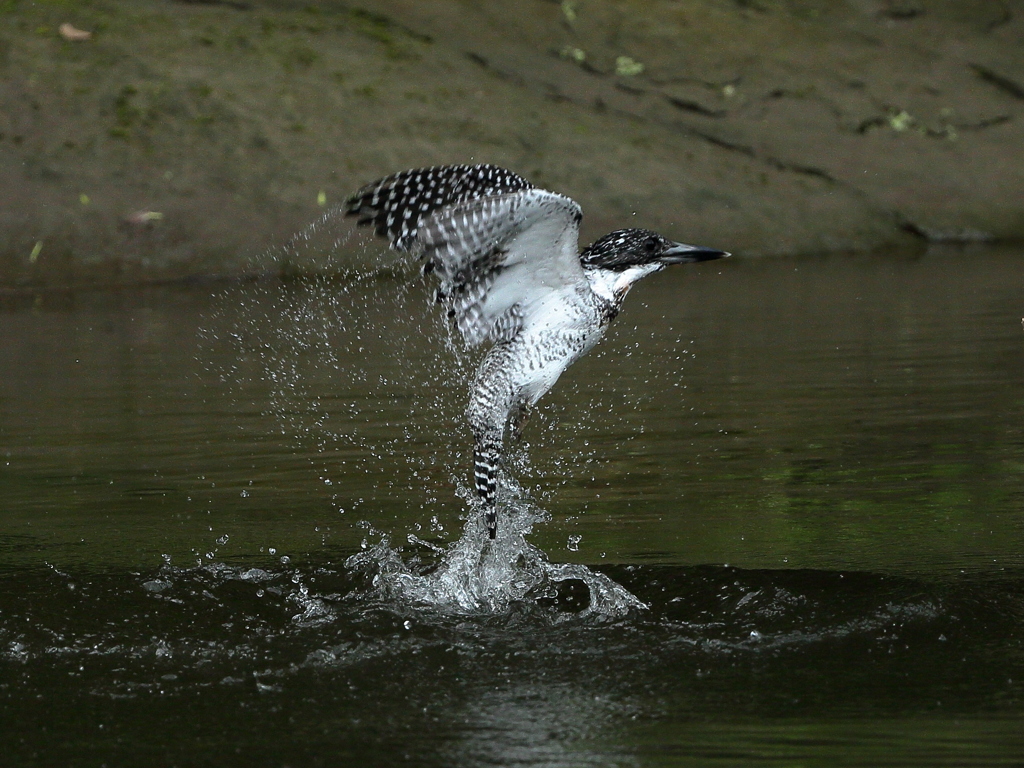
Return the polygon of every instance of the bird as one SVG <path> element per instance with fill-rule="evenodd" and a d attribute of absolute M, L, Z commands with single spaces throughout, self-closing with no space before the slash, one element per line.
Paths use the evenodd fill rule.
<path fill-rule="evenodd" d="M 466 416 L 473 438 L 473 477 L 489 540 L 497 535 L 497 485 L 507 431 L 512 441 L 519 438 L 531 410 L 568 367 L 596 345 L 619 312 L 627 293 L 636 282 L 673 264 L 702 262 L 729 256 L 727 251 L 675 242 L 647 229 L 629 228 L 610 232 L 580 251 L 578 241 L 583 209 L 566 196 L 539 188 L 516 173 L 491 164 L 457 164 L 405 170 L 367 184 L 347 199 L 344 212 L 390 241 L 390 248 L 421 259 L 423 273 L 438 281 L 434 297 L 457 328 L 468 348 L 488 346 L 471 384 Z"/>

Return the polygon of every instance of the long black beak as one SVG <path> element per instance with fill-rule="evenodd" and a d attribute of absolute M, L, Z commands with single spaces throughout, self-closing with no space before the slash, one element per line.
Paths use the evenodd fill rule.
<path fill-rule="evenodd" d="M 680 243 L 674 243 L 662 253 L 657 260 L 664 264 L 672 264 L 702 262 L 730 256 L 730 253 L 715 249 L 705 247 L 688 245 Z"/>

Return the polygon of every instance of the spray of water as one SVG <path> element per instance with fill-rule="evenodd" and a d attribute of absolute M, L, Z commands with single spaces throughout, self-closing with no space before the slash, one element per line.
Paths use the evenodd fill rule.
<path fill-rule="evenodd" d="M 239 353 L 239 367 L 220 376 L 224 381 L 258 379 L 266 389 L 267 412 L 298 445 L 314 446 L 322 464 L 316 470 L 340 507 L 346 506 L 343 483 L 331 478 L 339 462 L 366 463 L 366 474 L 379 473 L 382 467 L 407 465 L 374 491 L 381 500 L 389 494 L 407 503 L 419 496 L 425 516 L 450 514 L 450 495 L 438 492 L 468 465 L 467 447 L 451 437 L 461 426 L 466 391 L 478 358 L 466 352 L 450 327 L 416 288 L 415 266 L 375 247 L 360 250 L 347 247 L 348 234 L 337 234 L 341 210 L 333 209 L 290 240 L 280 254 L 281 273 L 294 279 L 242 285 L 231 290 L 225 300 L 230 339 Z M 536 525 L 550 518 L 509 475 L 502 479 L 499 496 L 499 539 L 488 540 L 472 492 L 461 488 L 466 523 L 461 537 L 445 547 L 410 536 L 408 544 L 430 550 L 432 562 L 427 566 L 384 538 L 348 560 L 349 569 L 368 575 L 372 597 L 411 608 L 461 614 L 502 613 L 517 605 L 553 601 L 567 584 L 584 587 L 589 599 L 575 615 L 618 616 L 644 605 L 611 579 L 582 565 L 553 563 L 526 539 Z M 530 466 L 524 450 L 508 466 L 519 471 Z M 359 514 L 372 518 L 374 501 L 359 499 Z M 394 424 L 406 424 L 397 437 Z"/>
<path fill-rule="evenodd" d="M 578 564 L 551 563 L 546 554 L 526 540 L 535 524 L 549 520 L 549 514 L 524 498 L 522 489 L 509 478 L 503 478 L 499 488 L 498 504 L 500 524 L 496 540 L 490 540 L 468 489 L 459 489 L 471 510 L 461 537 L 446 548 L 428 545 L 439 557 L 439 562 L 426 567 L 403 560 L 400 551 L 391 547 L 387 538 L 348 559 L 346 567 L 369 575 L 374 594 L 381 600 L 398 603 L 408 608 L 462 615 L 504 613 L 518 603 L 557 600 L 560 584 L 572 581 L 580 583 L 587 589 L 588 599 L 581 611 L 561 615 L 616 617 L 647 607 L 624 588 L 605 575 Z M 410 535 L 410 544 L 426 544 Z"/>

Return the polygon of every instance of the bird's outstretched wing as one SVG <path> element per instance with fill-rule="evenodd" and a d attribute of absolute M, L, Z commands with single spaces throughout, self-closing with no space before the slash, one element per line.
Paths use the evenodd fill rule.
<path fill-rule="evenodd" d="M 425 271 L 435 271 L 440 280 L 438 299 L 454 318 L 468 345 L 511 338 L 552 292 L 566 291 L 585 279 L 578 255 L 579 207 L 572 199 L 536 188 L 518 175 L 491 165 L 436 167 L 402 172 L 366 186 L 348 200 L 348 214 L 358 216 L 361 224 L 374 224 L 378 234 L 388 237 L 394 249 L 413 252 L 425 261 Z"/>
<path fill-rule="evenodd" d="M 366 185 L 347 200 L 347 215 L 358 216 L 359 225 L 373 224 L 377 235 L 387 237 L 395 250 L 408 251 L 416 238 L 419 225 L 435 211 L 476 198 L 521 191 L 533 188 L 532 184 L 511 171 L 487 164 L 438 166 L 402 171 Z"/>

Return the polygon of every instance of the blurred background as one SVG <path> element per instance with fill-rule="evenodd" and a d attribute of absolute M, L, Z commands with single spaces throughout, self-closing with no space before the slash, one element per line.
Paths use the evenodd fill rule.
<path fill-rule="evenodd" d="M 518 0 L 487 2 L 224 0 L 97 0 L 93 2 L 0 1 L 0 289 L 130 283 L 204 276 L 333 269 L 329 249 L 296 257 L 277 247 L 362 184 L 402 168 L 453 162 L 490 162 L 509 167 L 541 186 L 570 195 L 585 208 L 584 239 L 634 221 L 692 242 L 708 243 L 748 256 L 922 247 L 927 242 L 1018 240 L 1024 236 L 1024 122 L 1024 5 L 1014 0 L 682 0 L 668 2 Z"/>

